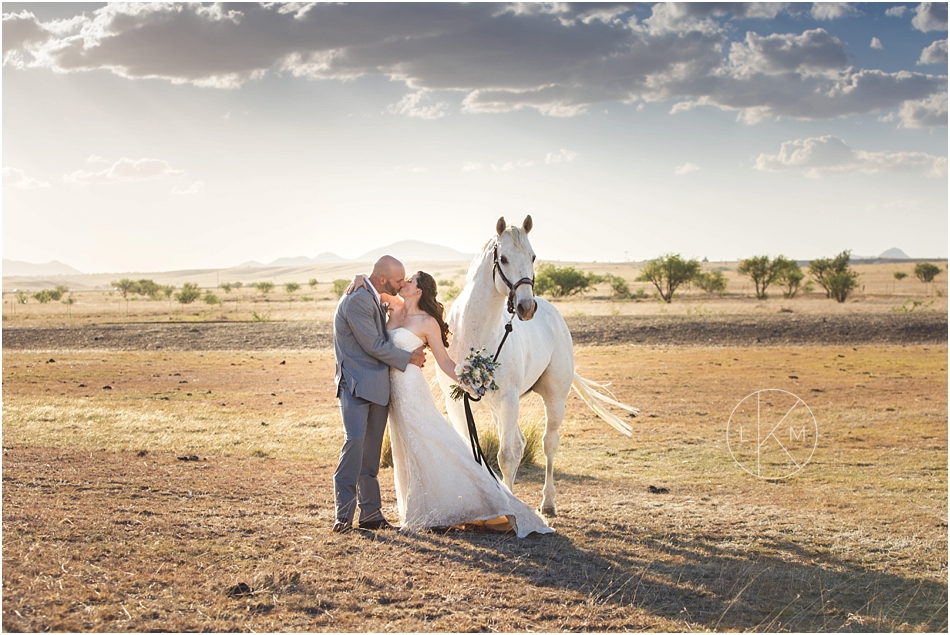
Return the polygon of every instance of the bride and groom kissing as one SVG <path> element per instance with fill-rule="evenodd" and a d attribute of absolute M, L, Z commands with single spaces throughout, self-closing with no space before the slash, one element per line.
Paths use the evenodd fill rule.
<path fill-rule="evenodd" d="M 490 531 L 512 532 L 520 538 L 532 533 L 553 533 L 545 520 L 474 460 L 468 444 L 438 410 L 422 370 L 426 360 L 425 347 L 431 351 L 440 369 L 456 383 L 456 361 L 449 354 L 449 332 L 442 305 L 436 300 L 437 284 L 430 274 L 420 271 L 406 279 L 404 264 L 389 255 L 378 259 L 369 277 L 359 276 L 338 304 L 334 318 L 335 379 L 344 429 L 344 442 L 333 479 L 336 510 L 335 533 L 351 532 L 358 507 L 358 528 L 372 530 L 395 528 L 383 517 L 378 476 L 384 432 L 389 422 L 399 523 L 405 532 L 476 525 Z"/>

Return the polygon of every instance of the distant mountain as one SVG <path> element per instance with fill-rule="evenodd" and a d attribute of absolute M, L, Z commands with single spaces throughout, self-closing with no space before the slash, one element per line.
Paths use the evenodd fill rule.
<path fill-rule="evenodd" d="M 266 265 L 257 261 L 248 261 L 236 266 L 238 268 L 256 268 L 268 266 Z"/>
<path fill-rule="evenodd" d="M 347 259 L 341 257 L 333 253 L 328 252 L 324 252 L 313 258 L 302 256 L 287 258 L 280 258 L 270 263 L 270 266 L 303 266 L 319 264 L 333 264 L 347 262 Z"/>
<path fill-rule="evenodd" d="M 898 248 L 892 248 L 880 254 L 879 258 L 886 259 L 901 259 L 908 260 L 911 258 L 904 252 Z"/>
<path fill-rule="evenodd" d="M 324 252 L 311 259 L 313 264 L 333 264 L 346 262 L 348 260 L 331 252 Z"/>
<path fill-rule="evenodd" d="M 6 259 L 2 259 L 2 276 L 49 276 L 72 275 L 84 275 L 81 271 L 55 260 L 45 264 L 37 264 Z"/>
<path fill-rule="evenodd" d="M 391 255 L 403 261 L 469 261 L 476 255 L 464 253 L 448 247 L 427 243 L 415 240 L 406 240 L 394 243 L 388 246 L 372 250 L 355 259 L 358 262 L 373 262 L 383 255 Z"/>

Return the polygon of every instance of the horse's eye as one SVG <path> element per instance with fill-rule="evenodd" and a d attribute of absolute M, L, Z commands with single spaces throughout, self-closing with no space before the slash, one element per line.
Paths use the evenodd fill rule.
<path fill-rule="evenodd" d="M 505 265 L 508 264 L 508 260 L 506 256 L 502 256 L 500 259 L 501 264 Z"/>
<path fill-rule="evenodd" d="M 534 255 L 532 255 L 532 263 L 534 263 L 536 259 L 536 256 Z"/>

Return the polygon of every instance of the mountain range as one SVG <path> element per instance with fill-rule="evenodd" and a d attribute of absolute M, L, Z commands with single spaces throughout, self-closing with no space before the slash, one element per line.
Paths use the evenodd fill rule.
<path fill-rule="evenodd" d="M 348 259 L 333 253 L 325 252 L 311 258 L 304 256 L 279 258 L 269 263 L 250 261 L 238 265 L 239 268 L 297 266 L 354 262 L 373 262 L 383 254 L 390 254 L 406 262 L 437 262 L 470 261 L 476 254 L 467 254 L 448 247 L 412 240 L 406 240 L 372 250 L 356 258 Z M 13 260 L 2 259 L 2 275 L 10 277 L 53 276 L 84 275 L 81 271 L 55 260 L 44 264 L 39 264 Z M 908 260 L 912 258 L 898 248 L 891 248 L 876 257 L 852 256 L 853 260 L 872 259 Z"/>
<path fill-rule="evenodd" d="M 237 266 L 241 268 L 271 266 L 304 266 L 320 264 L 332 264 L 352 262 L 375 262 L 380 256 L 388 254 L 407 262 L 460 261 L 469 261 L 476 255 L 464 253 L 448 247 L 415 240 L 405 240 L 369 251 L 356 258 L 348 259 L 333 253 L 325 252 L 311 258 L 305 256 L 289 257 L 280 258 L 269 263 L 262 263 L 255 261 L 249 261 Z"/>

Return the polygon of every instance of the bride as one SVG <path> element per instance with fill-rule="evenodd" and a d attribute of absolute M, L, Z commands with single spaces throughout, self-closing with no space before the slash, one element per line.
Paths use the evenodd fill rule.
<path fill-rule="evenodd" d="M 462 525 L 479 525 L 491 531 L 513 531 L 520 538 L 532 533 L 553 533 L 545 520 L 519 499 L 500 481 L 474 460 L 470 448 L 438 410 L 421 368 L 410 364 L 404 372 L 392 368 L 390 372 L 391 392 L 389 423 L 397 501 L 400 523 L 405 530 L 414 531 L 430 528 L 447 528 Z M 396 346 L 411 351 L 422 345 L 428 346 L 442 370 L 457 381 L 454 362 L 447 353 L 449 331 L 444 319 L 443 305 L 436 300 L 437 286 L 431 275 L 420 271 L 410 277 L 398 296 L 382 295 L 382 300 L 389 303 L 390 316 L 387 325 Z"/>

